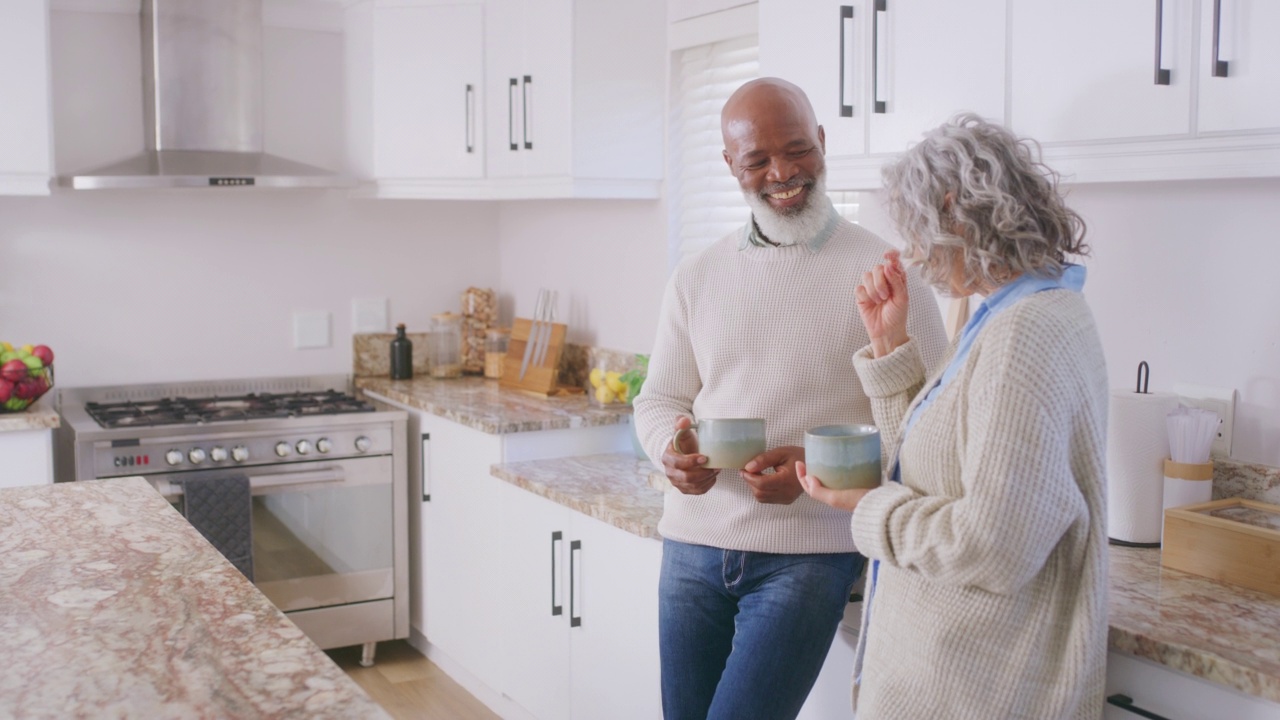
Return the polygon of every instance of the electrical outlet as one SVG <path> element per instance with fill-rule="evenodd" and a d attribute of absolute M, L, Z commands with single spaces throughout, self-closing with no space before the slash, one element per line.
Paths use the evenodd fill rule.
<path fill-rule="evenodd" d="M 388 331 L 388 298 L 372 298 L 370 299 L 353 299 L 353 332 L 360 333 L 384 333 Z"/>
<path fill-rule="evenodd" d="M 1180 401 L 1185 405 L 1212 411 L 1217 413 L 1221 419 L 1217 436 L 1211 445 L 1211 456 L 1215 458 L 1227 458 L 1231 456 L 1234 415 L 1237 394 L 1235 390 L 1180 383 L 1173 386 L 1173 393 L 1180 396 Z"/>
<path fill-rule="evenodd" d="M 321 348 L 326 348 L 331 345 L 330 332 L 330 313 L 326 311 L 316 311 L 304 312 L 300 311 L 294 313 L 294 349 Z"/>

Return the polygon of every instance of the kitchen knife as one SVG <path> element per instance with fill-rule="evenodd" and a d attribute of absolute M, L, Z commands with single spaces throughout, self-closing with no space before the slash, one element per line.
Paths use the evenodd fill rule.
<path fill-rule="evenodd" d="M 547 353 L 553 324 L 555 320 L 555 314 L 558 295 L 558 291 L 549 291 L 548 301 L 544 309 L 544 321 L 541 331 L 541 340 L 535 356 L 534 363 L 535 366 L 541 366 L 545 360 Z"/>
<path fill-rule="evenodd" d="M 537 337 L 538 319 L 542 310 L 544 294 L 546 290 L 540 290 L 535 305 L 534 313 L 524 351 L 519 376 L 520 381 L 525 377 L 530 360 L 532 356 Z"/>

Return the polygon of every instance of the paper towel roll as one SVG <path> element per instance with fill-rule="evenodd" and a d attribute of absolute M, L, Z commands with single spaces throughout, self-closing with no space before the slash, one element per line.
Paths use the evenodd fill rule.
<path fill-rule="evenodd" d="M 1161 540 L 1164 477 L 1163 462 L 1169 455 L 1169 447 L 1166 415 L 1178 403 L 1178 396 L 1170 393 L 1137 393 L 1130 390 L 1115 389 L 1111 391 L 1109 412 L 1107 459 L 1108 485 L 1108 535 L 1111 539 L 1132 543 L 1157 545 Z"/>

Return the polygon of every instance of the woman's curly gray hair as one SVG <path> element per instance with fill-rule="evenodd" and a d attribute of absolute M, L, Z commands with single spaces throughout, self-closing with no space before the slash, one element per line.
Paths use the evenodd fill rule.
<path fill-rule="evenodd" d="M 964 288 L 997 287 L 1022 273 L 1045 277 L 1060 277 L 1068 255 L 1088 255 L 1088 246 L 1084 244 L 1085 224 L 1078 214 L 1066 206 L 1058 188 L 1058 175 L 1039 161 L 1039 147 L 1034 141 L 1020 139 L 1004 127 L 967 112 L 926 133 L 924 139 L 882 170 L 888 212 L 907 244 L 907 255 L 922 262 L 923 279 L 944 292 L 950 290 L 956 256 L 962 259 Z"/>

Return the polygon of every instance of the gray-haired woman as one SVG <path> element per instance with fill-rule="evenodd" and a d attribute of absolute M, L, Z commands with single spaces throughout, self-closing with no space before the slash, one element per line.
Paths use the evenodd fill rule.
<path fill-rule="evenodd" d="M 952 296 L 983 295 L 985 299 L 954 342 L 950 360 L 936 376 L 927 378 L 914 341 L 906 335 L 906 276 L 897 253 L 863 278 L 855 293 L 872 342 L 853 358 L 892 460 L 882 486 L 869 490 L 831 490 L 797 466 L 805 491 L 822 502 L 853 511 L 851 529 L 860 553 L 873 560 L 854 676 L 854 704 L 859 720 L 910 718 L 1099 718 L 1102 712 L 1107 645 L 1104 468 L 1108 391 L 1104 355 L 1091 313 L 1080 291 L 1086 271 L 1066 258 L 1087 253 L 1081 218 L 1063 204 L 1054 174 L 1038 162 L 1034 145 L 975 115 L 962 115 L 934 130 L 883 173 L 890 213 L 906 243 L 906 252 L 934 287 Z"/>

